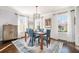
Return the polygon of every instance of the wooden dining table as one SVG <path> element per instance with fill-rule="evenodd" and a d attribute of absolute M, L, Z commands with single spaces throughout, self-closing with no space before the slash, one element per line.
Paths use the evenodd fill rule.
<path fill-rule="evenodd" d="M 43 32 L 35 32 L 35 35 L 39 35 L 40 39 L 40 49 L 43 50 L 43 43 L 44 35 L 47 33 Z M 29 33 L 25 32 L 25 41 L 27 41 L 27 36 L 28 38 L 27 34 Z"/>
<path fill-rule="evenodd" d="M 43 32 L 37 32 L 38 35 L 39 33 L 40 39 L 40 49 L 43 50 L 43 41 L 45 33 Z"/>

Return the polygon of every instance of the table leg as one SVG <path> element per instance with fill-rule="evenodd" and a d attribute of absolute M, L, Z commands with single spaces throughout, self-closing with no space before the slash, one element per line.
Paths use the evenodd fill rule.
<path fill-rule="evenodd" d="M 40 49 L 43 50 L 43 36 L 44 35 L 40 34 L 40 41 L 41 39 L 40 45 Z"/>
<path fill-rule="evenodd" d="M 25 41 L 27 41 L 27 33 L 25 33 Z"/>

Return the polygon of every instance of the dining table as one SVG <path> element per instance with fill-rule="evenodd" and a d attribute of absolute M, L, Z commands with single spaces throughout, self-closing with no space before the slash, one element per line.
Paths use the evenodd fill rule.
<path fill-rule="evenodd" d="M 38 34 L 40 38 L 40 49 L 43 50 L 43 45 L 44 35 L 47 33 L 43 32 L 36 32 L 36 34 Z"/>
<path fill-rule="evenodd" d="M 43 50 L 43 45 L 44 35 L 46 35 L 46 32 L 38 31 L 37 31 L 33 33 L 37 36 L 39 36 L 40 40 L 40 49 Z M 28 32 L 25 32 L 25 41 L 27 41 L 28 36 Z"/>

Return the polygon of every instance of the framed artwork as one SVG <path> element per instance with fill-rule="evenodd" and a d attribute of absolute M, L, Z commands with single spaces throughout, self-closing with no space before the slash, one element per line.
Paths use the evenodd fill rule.
<path fill-rule="evenodd" d="M 50 28 L 51 26 L 51 19 L 49 18 L 47 19 L 45 19 L 45 26 L 46 28 Z"/>

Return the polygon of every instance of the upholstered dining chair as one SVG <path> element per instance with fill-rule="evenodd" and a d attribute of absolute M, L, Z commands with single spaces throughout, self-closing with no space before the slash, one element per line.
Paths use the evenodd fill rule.
<path fill-rule="evenodd" d="M 39 39 L 40 41 L 39 35 L 34 32 L 33 29 L 29 28 L 28 33 L 28 34 L 30 38 L 29 46 L 34 46 L 34 44 L 37 38 L 38 38 L 38 45 L 39 43 Z"/>
<path fill-rule="evenodd" d="M 30 40 L 29 45 L 32 46 L 34 45 L 34 39 L 35 39 L 33 30 L 30 28 L 29 27 L 28 34 L 30 38 Z"/>
<path fill-rule="evenodd" d="M 50 36 L 50 34 L 51 30 L 47 29 L 46 32 L 46 36 L 45 34 L 44 39 L 46 42 L 47 47 L 48 47 L 48 43 L 51 43 L 49 42 Z"/>

